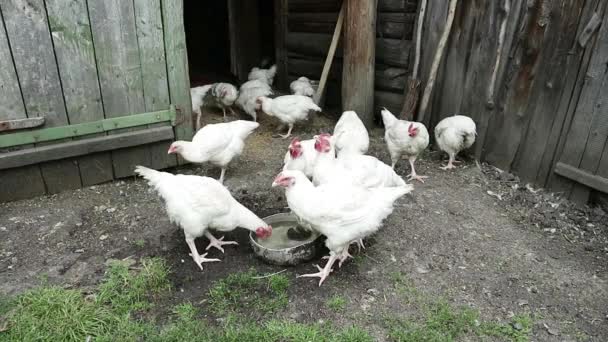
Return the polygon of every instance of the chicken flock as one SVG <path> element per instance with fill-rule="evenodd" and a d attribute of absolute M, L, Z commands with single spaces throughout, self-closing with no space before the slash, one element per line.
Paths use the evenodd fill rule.
<path fill-rule="evenodd" d="M 388 109 L 382 109 L 381 114 L 385 130 L 385 140 L 391 159 L 390 166 L 373 156 L 367 155 L 369 140 L 367 129 L 354 111 L 344 111 L 331 134 L 323 133 L 306 140 L 292 139 L 284 156 L 282 169 L 270 186 L 284 188 L 288 206 L 303 226 L 316 231 L 326 237 L 326 245 L 329 250 L 328 260 L 324 267 L 316 266 L 318 271 L 300 277 L 319 277 L 319 287 L 329 275 L 335 262 L 340 266 L 350 257 L 349 246 L 354 243 L 363 248 L 363 240 L 380 229 L 383 221 L 392 213 L 394 204 L 399 198 L 413 191 L 413 185 L 406 182 L 394 169 L 401 157 L 408 158 L 411 171 L 406 180 L 424 182 L 427 177 L 416 173 L 415 162 L 429 144 L 429 132 L 423 123 L 397 119 Z M 221 109 L 226 120 L 226 110 L 233 114 L 232 106 L 239 106 L 254 121 L 242 120 L 206 125 L 198 130 L 191 141 L 177 141 L 171 144 L 168 154 L 176 153 L 191 163 L 209 163 L 222 169 L 219 181 L 205 176 L 173 174 L 137 166 L 135 172 L 147 180 L 165 202 L 166 210 L 171 221 L 183 229 L 191 257 L 202 271 L 202 263 L 221 261 L 205 257 L 208 253 L 200 254 L 193 241 L 204 235 L 210 242 L 206 250 L 214 247 L 224 253 L 223 245 L 237 245 L 236 241 L 224 241 L 223 237 L 217 238 L 209 231 L 227 232 L 239 227 L 253 231 L 260 240 L 272 235 L 272 227 L 237 201 L 223 184 L 227 168 L 243 151 L 247 137 L 258 128 L 257 113 L 262 112 L 279 120 L 289 131 L 280 137 L 286 138 L 291 135 L 295 123 L 308 119 L 310 112 L 320 112 L 321 108 L 311 99 L 314 91 L 309 78 L 301 77 L 291 83 L 292 95 L 281 95 L 271 87 L 277 70 L 274 66 L 268 69 L 253 68 L 239 89 L 229 83 L 217 83 L 191 89 L 193 111 L 197 114 L 197 126 L 200 126 L 201 108 L 212 106 Z M 471 118 L 457 114 L 438 122 L 434 130 L 437 146 L 450 157 L 444 170 L 454 168 L 456 154 L 474 144 L 477 128 Z"/>

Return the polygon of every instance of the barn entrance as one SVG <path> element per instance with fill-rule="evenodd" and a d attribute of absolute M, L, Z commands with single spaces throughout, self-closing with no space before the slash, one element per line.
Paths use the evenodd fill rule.
<path fill-rule="evenodd" d="M 273 2 L 260 0 L 247 1 L 233 0 L 209 0 L 205 1 L 184 1 L 184 18 L 190 79 L 191 86 L 197 86 L 217 82 L 227 82 L 235 84 L 239 84 L 246 80 L 248 71 L 255 66 L 270 66 L 274 61 L 274 24 Z"/>

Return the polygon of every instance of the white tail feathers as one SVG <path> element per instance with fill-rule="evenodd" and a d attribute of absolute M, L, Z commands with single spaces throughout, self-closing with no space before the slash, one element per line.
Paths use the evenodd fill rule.
<path fill-rule="evenodd" d="M 171 174 L 164 172 L 157 171 L 143 166 L 136 166 L 135 169 L 135 173 L 139 175 L 148 181 L 150 185 L 155 186 L 164 178 L 169 175 L 169 176 L 173 176 Z"/>
<path fill-rule="evenodd" d="M 384 108 L 381 110 L 381 114 L 385 128 L 389 128 L 390 127 L 398 120 L 390 111 L 385 108 Z"/>

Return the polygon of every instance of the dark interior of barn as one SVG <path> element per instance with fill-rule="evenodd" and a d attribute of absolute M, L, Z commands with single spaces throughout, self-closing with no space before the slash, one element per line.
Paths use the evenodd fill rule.
<path fill-rule="evenodd" d="M 206 1 L 184 1 L 184 20 L 188 57 L 190 80 L 191 86 L 197 86 L 221 81 L 238 84 L 245 80 L 244 70 L 248 70 L 254 66 L 269 66 L 274 60 L 274 16 L 273 1 L 254 1 L 243 3 L 236 1 L 232 6 L 228 0 L 208 0 Z M 235 40 L 232 44 L 236 45 L 235 50 L 237 55 L 231 59 L 231 39 Z M 229 11 L 231 11 L 233 30 L 231 27 Z M 237 63 L 236 67 L 230 63 Z"/>

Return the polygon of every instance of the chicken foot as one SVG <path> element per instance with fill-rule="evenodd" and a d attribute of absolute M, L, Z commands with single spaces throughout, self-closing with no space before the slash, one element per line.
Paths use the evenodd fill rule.
<path fill-rule="evenodd" d="M 209 240 L 210 242 L 208 246 L 207 246 L 205 250 L 209 250 L 211 247 L 215 247 L 223 253 L 224 253 L 223 245 L 238 245 L 238 242 L 234 241 L 223 241 L 224 237 L 225 236 L 223 236 L 218 239 L 213 236 L 210 232 L 206 231 L 205 235 Z"/>
<path fill-rule="evenodd" d="M 194 239 L 190 237 L 186 237 L 186 242 L 189 247 L 191 251 L 190 255 L 198 266 L 203 272 L 203 268 L 202 263 L 209 262 L 217 262 L 221 261 L 220 259 L 212 258 L 213 259 L 206 258 L 207 253 L 200 255 L 199 254 L 194 242 Z"/>
<path fill-rule="evenodd" d="M 347 247 L 343 249 L 343 251 L 337 256 L 339 263 L 339 268 L 341 268 L 341 265 L 349 258 L 353 258 L 353 257 L 348 251 L 348 247 Z M 329 256 L 325 256 L 321 258 L 324 259 L 328 259 L 331 257 Z M 359 243 L 359 241 L 356 242 Z"/>
<path fill-rule="evenodd" d="M 455 158 L 455 154 L 451 153 L 449 155 L 449 160 L 447 165 L 442 167 L 440 167 L 440 169 L 445 170 L 452 169 L 456 167 L 452 164 L 455 163 L 456 163 Z"/>
<path fill-rule="evenodd" d="M 419 182 L 424 183 L 424 179 L 429 177 L 427 176 L 425 176 L 417 175 L 414 165 L 416 159 L 415 157 L 413 158 L 409 158 L 409 161 L 411 169 L 412 170 L 410 174 L 407 175 L 408 179 L 408 181 L 414 180 L 418 180 Z"/>
<path fill-rule="evenodd" d="M 284 139 L 289 138 L 287 137 L 291 136 L 292 128 L 293 130 L 294 124 L 292 123 L 290 123 L 288 127 L 288 132 L 284 135 L 279 134 L 279 136 L 283 138 Z"/>
<path fill-rule="evenodd" d="M 226 171 L 226 168 L 222 168 L 221 171 L 220 177 L 218 181 L 222 184 L 223 184 L 224 179 Z"/>
<path fill-rule="evenodd" d="M 297 276 L 297 278 L 304 277 L 318 277 L 320 278 L 319 285 L 320 287 L 329 274 L 332 272 L 331 266 L 332 267 L 334 263 L 338 258 L 338 256 L 335 252 L 330 252 L 329 260 L 328 261 L 324 268 L 322 268 L 318 265 L 315 265 L 319 271 L 319 272 L 315 273 L 300 275 Z"/>

